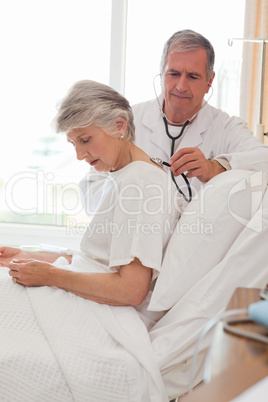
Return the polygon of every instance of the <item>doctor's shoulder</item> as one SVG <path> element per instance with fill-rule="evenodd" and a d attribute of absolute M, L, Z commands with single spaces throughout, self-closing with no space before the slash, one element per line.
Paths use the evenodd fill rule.
<path fill-rule="evenodd" d="M 247 126 L 245 121 L 240 117 L 232 115 L 232 116 L 223 110 L 210 106 L 210 111 L 214 125 L 215 125 L 223 129 L 231 129 L 236 126 L 240 126 L 244 127 Z"/>

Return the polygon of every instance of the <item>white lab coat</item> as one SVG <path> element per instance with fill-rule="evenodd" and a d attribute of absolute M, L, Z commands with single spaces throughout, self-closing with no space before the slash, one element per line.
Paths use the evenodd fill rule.
<path fill-rule="evenodd" d="M 204 154 L 207 159 L 218 158 L 223 158 L 228 161 L 232 169 L 262 170 L 268 172 L 268 147 L 260 143 L 252 134 L 242 119 L 238 117 L 231 117 L 226 113 L 207 104 L 204 104 L 194 121 L 188 126 L 187 126 L 176 150 L 187 147 L 198 147 Z M 145 102 L 133 106 L 134 120 L 136 128 L 136 145 L 142 149 L 149 155 L 154 157 L 158 157 L 165 161 L 170 160 L 171 139 L 166 135 L 165 128 L 160 111 L 157 99 Z M 196 177 L 190 180 L 193 194 L 200 189 L 201 183 Z M 181 188 L 187 193 L 186 187 L 182 178 L 178 178 L 177 181 Z M 159 100 L 160 104 L 164 103 L 160 95 Z M 178 134 L 182 128 L 178 127 Z"/>

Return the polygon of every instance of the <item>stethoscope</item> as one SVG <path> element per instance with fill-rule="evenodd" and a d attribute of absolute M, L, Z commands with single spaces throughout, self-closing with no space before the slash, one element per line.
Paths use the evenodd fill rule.
<path fill-rule="evenodd" d="M 155 94 L 159 107 L 160 112 L 164 123 L 167 136 L 171 139 L 172 143 L 171 144 L 171 150 L 170 157 L 172 157 L 174 153 L 175 146 L 175 142 L 182 136 L 186 128 L 191 121 L 195 119 L 195 118 L 199 112 L 208 101 L 211 97 L 213 93 L 213 88 L 211 84 L 208 84 L 212 90 L 212 94 L 210 95 L 208 100 L 204 102 L 198 111 L 189 119 L 184 122 L 181 129 L 180 133 L 176 136 L 172 136 L 169 131 L 168 125 L 168 121 L 172 124 L 175 124 L 168 120 L 165 114 L 163 110 L 158 97 L 156 93 L 155 84 L 154 82 L 156 77 L 155 75 L 153 82 L 153 85 Z M 192 200 L 192 192 L 190 184 L 188 179 L 183 172 L 181 175 L 185 182 L 187 186 L 188 192 L 188 199 L 175 180 L 174 173 L 170 171 L 172 180 L 174 183 L 178 191 L 188 203 Z M 170 167 L 170 164 L 164 161 L 157 157 L 151 157 L 151 160 L 163 169 L 164 165 Z"/>
<path fill-rule="evenodd" d="M 172 143 L 171 144 L 171 149 L 170 156 L 171 158 L 174 153 L 176 139 L 177 141 L 183 134 L 185 129 L 190 122 L 193 118 L 187 120 L 183 125 L 180 132 L 177 136 L 172 136 L 169 131 L 168 126 L 168 122 L 166 117 L 163 112 L 163 119 L 167 136 L 171 139 Z M 172 182 L 173 181 L 178 191 L 188 203 L 192 200 L 192 192 L 190 184 L 185 174 L 183 172 L 181 175 L 185 182 L 187 186 L 188 192 L 188 199 L 182 190 L 180 188 L 175 179 L 173 172 L 169 172 L 171 173 Z M 156 158 L 152 157 L 151 160 L 158 165 L 158 166 L 163 167 L 163 165 L 170 167 L 170 164 L 166 162 L 161 160 L 160 158 Z M 161 110 L 162 111 L 162 107 Z"/>

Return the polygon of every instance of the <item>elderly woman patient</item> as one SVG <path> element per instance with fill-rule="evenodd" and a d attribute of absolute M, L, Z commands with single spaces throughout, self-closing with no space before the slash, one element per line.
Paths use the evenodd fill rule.
<path fill-rule="evenodd" d="M 16 248 L 0 247 L 0 303 L 5 312 L 0 318 L 0 333 L 4 335 L 0 348 L 0 393 L 4 400 L 100 400 L 104 401 L 133 400 L 148 401 L 156 396 L 156 400 L 165 400 L 160 375 L 153 363 L 147 331 L 163 314 L 147 310 L 154 281 L 161 267 L 164 252 L 172 232 L 182 210 L 182 201 L 173 184 L 163 169 L 153 163 L 148 155 L 134 145 L 135 131 L 132 112 L 127 100 L 111 88 L 97 82 L 84 80 L 75 84 L 61 103 L 56 118 L 56 132 L 65 132 L 67 140 L 74 148 L 78 159 L 86 162 L 98 172 L 107 172 L 93 217 L 81 241 L 80 252 L 72 256 L 43 251 L 27 252 Z M 11 380 L 15 375 L 18 386 L 10 387 Z M 144 370 L 148 378 L 144 377 Z"/>

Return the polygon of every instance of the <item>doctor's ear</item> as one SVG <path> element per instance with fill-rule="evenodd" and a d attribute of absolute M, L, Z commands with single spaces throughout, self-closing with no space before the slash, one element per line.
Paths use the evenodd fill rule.
<path fill-rule="evenodd" d="M 213 94 L 213 85 L 212 87 L 213 79 L 215 77 L 211 78 L 207 84 L 208 85 L 208 89 L 207 89 L 206 93 L 209 93 L 210 89 L 211 90 Z"/>
<path fill-rule="evenodd" d="M 212 84 L 215 77 L 215 72 L 213 72 L 209 79 L 208 86 L 213 89 Z"/>

